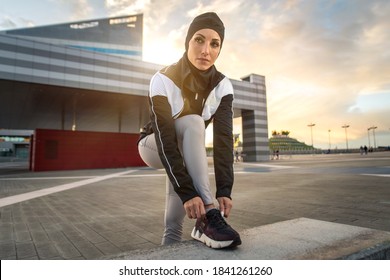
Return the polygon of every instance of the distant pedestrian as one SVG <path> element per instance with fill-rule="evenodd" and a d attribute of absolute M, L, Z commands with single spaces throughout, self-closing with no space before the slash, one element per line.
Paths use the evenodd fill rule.
<path fill-rule="evenodd" d="M 360 146 L 360 154 L 363 155 L 364 151 L 364 150 L 363 146 Z"/>
<path fill-rule="evenodd" d="M 364 152 L 367 156 L 368 150 L 368 149 L 366 145 L 364 147 Z"/>

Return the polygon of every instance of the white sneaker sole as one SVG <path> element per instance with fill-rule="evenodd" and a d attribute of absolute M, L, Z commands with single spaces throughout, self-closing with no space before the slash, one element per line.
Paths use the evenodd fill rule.
<path fill-rule="evenodd" d="M 217 249 L 229 247 L 234 241 L 234 240 L 221 241 L 217 241 L 210 238 L 206 235 L 200 232 L 194 226 L 194 228 L 191 233 L 191 237 L 203 243 L 207 246 L 214 249 Z"/>

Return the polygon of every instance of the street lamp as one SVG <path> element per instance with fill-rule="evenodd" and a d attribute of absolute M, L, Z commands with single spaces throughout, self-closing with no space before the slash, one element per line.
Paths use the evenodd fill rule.
<path fill-rule="evenodd" d="M 311 144 L 314 151 L 313 138 L 313 126 L 315 126 L 315 124 L 311 123 L 307 125 L 310 127 L 311 131 Z"/>
<path fill-rule="evenodd" d="M 346 148 L 348 152 L 348 142 L 347 131 L 347 127 L 348 129 L 349 125 L 344 124 L 346 125 L 344 125 L 341 127 L 345 129 L 346 141 Z"/>
<path fill-rule="evenodd" d="M 373 130 L 374 144 L 374 149 L 376 149 L 376 141 L 375 134 L 375 130 L 377 127 L 378 126 L 373 126 L 367 129 L 370 130 L 372 129 Z"/>
<path fill-rule="evenodd" d="M 331 130 L 329 128 L 328 132 L 329 138 L 329 152 L 331 149 L 331 143 L 330 134 Z"/>

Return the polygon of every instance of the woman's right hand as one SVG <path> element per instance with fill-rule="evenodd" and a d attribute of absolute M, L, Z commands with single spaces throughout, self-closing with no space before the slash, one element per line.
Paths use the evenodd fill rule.
<path fill-rule="evenodd" d="M 187 215 L 190 219 L 194 219 L 203 218 L 206 212 L 205 209 L 203 201 L 200 197 L 197 196 L 189 200 L 184 203 L 184 207 Z"/>

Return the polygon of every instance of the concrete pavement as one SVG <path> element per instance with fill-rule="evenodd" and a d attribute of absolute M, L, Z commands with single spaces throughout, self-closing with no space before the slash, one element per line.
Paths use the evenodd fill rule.
<path fill-rule="evenodd" d="M 136 168 L 29 173 L 25 163 L 0 162 L 0 259 L 97 259 L 128 254 L 135 249 L 154 250 L 159 247 L 163 225 L 165 193 L 165 172 L 148 168 Z M 235 163 L 234 209 L 228 221 L 237 230 L 245 232 L 253 228 L 304 217 L 310 219 L 390 232 L 390 152 L 381 152 L 363 156 L 356 154 L 313 155 L 288 157 L 282 155 L 280 160 L 256 163 Z M 191 240 L 190 233 L 195 222 L 186 218 L 184 240 Z M 209 175 L 214 185 L 213 175 Z M 209 172 L 213 172 L 211 164 Z"/>

